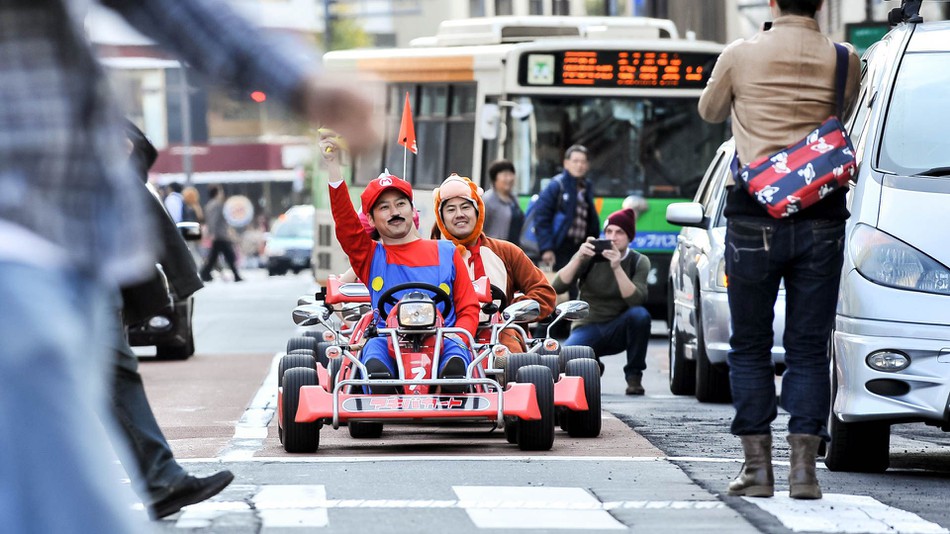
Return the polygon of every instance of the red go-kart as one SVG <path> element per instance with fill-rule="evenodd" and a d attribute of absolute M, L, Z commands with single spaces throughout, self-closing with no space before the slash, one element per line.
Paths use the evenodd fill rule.
<path fill-rule="evenodd" d="M 278 413 L 279 436 L 287 452 L 313 452 L 318 449 L 321 428 L 327 424 L 336 429 L 345 424 L 354 438 L 380 437 L 384 423 L 410 423 L 466 422 L 504 426 L 506 421 L 518 425 L 513 441 L 523 450 L 549 450 L 553 445 L 556 420 L 554 375 L 549 367 L 542 365 L 521 365 L 504 385 L 487 374 L 494 352 L 479 345 L 465 329 L 444 326 L 438 304 L 446 312 L 452 304 L 451 298 L 437 286 L 421 283 L 409 283 L 393 287 L 380 296 L 378 307 L 363 315 L 344 341 L 339 323 L 331 320 L 335 306 L 369 301 L 368 290 L 361 284 L 342 284 L 332 277 L 327 283 L 325 302 L 299 305 L 292 314 L 296 323 L 302 326 L 321 324 L 326 330 L 323 336 L 329 345 L 319 360 L 309 351 L 295 350 L 283 357 L 279 366 Z M 386 337 L 399 375 L 391 379 L 366 379 L 368 372 L 358 356 L 367 336 Z M 462 341 L 474 356 L 463 378 L 436 378 L 441 348 L 449 334 Z M 540 312 L 537 302 L 526 300 L 507 307 L 500 315 L 509 323 L 534 321 Z M 478 299 L 482 302 L 492 301 L 488 285 L 484 283 Z M 367 388 L 395 387 L 395 393 L 368 393 Z M 386 319 L 384 328 L 375 327 L 379 317 Z M 442 392 L 447 386 L 453 393 Z"/>

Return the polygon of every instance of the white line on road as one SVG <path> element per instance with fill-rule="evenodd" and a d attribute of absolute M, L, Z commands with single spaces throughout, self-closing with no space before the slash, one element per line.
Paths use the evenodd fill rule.
<path fill-rule="evenodd" d="M 603 508 L 604 504 L 582 488 L 554 487 L 452 486 L 459 499 L 458 506 L 465 509 L 470 519 L 478 528 L 544 529 L 626 529 L 626 526 L 616 520 Z"/>
<path fill-rule="evenodd" d="M 746 501 L 756 505 L 779 519 L 787 529 L 797 532 L 865 533 L 870 534 L 899 532 L 903 534 L 947 534 L 948 530 L 935 523 L 929 522 L 910 512 L 888 506 L 868 496 L 836 494 L 824 494 L 822 500 L 802 500 L 789 498 L 787 493 L 780 493 L 769 499 L 743 497 Z"/>
<path fill-rule="evenodd" d="M 227 461 L 234 461 L 251 459 L 256 452 L 262 449 L 268 432 L 267 428 L 276 411 L 277 405 L 277 377 L 279 362 L 284 353 L 277 353 L 272 360 L 270 369 L 261 386 L 235 427 L 234 435 L 227 445 L 219 454 L 219 459 Z"/>

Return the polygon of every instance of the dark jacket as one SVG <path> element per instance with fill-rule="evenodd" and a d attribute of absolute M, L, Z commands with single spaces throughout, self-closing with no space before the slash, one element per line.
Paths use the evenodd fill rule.
<path fill-rule="evenodd" d="M 539 195 L 536 208 L 537 212 L 535 228 L 540 251 L 554 251 L 561 247 L 573 221 L 575 212 L 577 208 L 577 190 L 576 179 L 564 170 L 552 179 Z M 591 236 L 599 236 L 600 224 L 593 198 L 592 184 L 589 179 L 585 194 L 589 208 L 586 235 Z"/>

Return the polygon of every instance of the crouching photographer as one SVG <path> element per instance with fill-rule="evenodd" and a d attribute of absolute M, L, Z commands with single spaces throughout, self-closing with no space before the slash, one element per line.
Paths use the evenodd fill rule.
<path fill-rule="evenodd" d="M 551 284 L 559 294 L 577 286 L 579 299 L 591 305 L 588 318 L 573 323 L 571 333 L 563 344 L 567 346 L 578 345 L 591 347 L 598 358 L 625 351 L 627 360 L 624 370 L 627 386 L 626 395 L 643 395 L 642 374 L 646 367 L 645 360 L 652 318 L 642 305 L 647 299 L 647 277 L 651 264 L 647 257 L 629 248 L 636 231 L 636 215 L 632 209 L 623 209 L 612 214 L 607 218 L 604 233 L 606 239 L 600 240 L 589 237 L 564 267 L 557 274 Z"/>

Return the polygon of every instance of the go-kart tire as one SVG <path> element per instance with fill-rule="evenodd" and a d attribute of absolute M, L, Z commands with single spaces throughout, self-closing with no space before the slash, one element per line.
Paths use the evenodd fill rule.
<path fill-rule="evenodd" d="M 292 453 L 311 453 L 317 451 L 319 444 L 319 436 L 322 422 L 298 423 L 294 420 L 298 408 L 300 388 L 304 386 L 314 386 L 319 384 L 316 370 L 298 367 L 287 370 L 283 376 L 282 411 L 281 416 L 283 444 L 285 451 Z"/>
<path fill-rule="evenodd" d="M 547 367 L 551 370 L 552 376 L 556 383 L 560 377 L 560 356 L 556 354 L 540 354 L 540 364 Z"/>
<path fill-rule="evenodd" d="M 343 362 L 342 358 L 337 358 L 335 359 L 329 360 L 328 372 L 329 376 L 329 386 L 327 390 L 332 393 L 335 387 L 338 380 L 338 374 L 342 367 Z"/>
<path fill-rule="evenodd" d="M 302 336 L 293 337 L 288 340 L 286 348 L 286 352 L 289 353 L 296 349 L 306 349 L 313 350 L 315 355 L 316 353 L 318 341 L 312 337 Z"/>
<path fill-rule="evenodd" d="M 321 341 L 317 343 L 317 347 L 314 356 L 316 361 L 322 364 L 325 368 L 329 368 L 329 359 L 326 355 L 326 349 L 334 344 L 333 342 Z"/>
<path fill-rule="evenodd" d="M 596 361 L 585 358 L 568 361 L 565 375 L 570 376 L 580 376 L 584 382 L 585 397 L 589 409 L 585 411 L 576 411 L 566 410 L 563 415 L 567 433 L 572 437 L 590 438 L 599 436 L 602 425 L 601 394 L 601 381 L 600 370 Z"/>
<path fill-rule="evenodd" d="M 506 441 L 510 444 L 518 444 L 518 422 L 517 418 L 509 416 L 505 416 L 505 423 L 504 430 Z"/>
<path fill-rule="evenodd" d="M 308 353 L 291 353 L 282 357 L 279 363 L 278 370 L 278 384 L 283 385 L 283 379 L 287 371 L 294 368 L 303 368 L 316 370 L 316 363 L 312 355 Z"/>
<path fill-rule="evenodd" d="M 549 368 L 541 365 L 526 365 L 517 370 L 517 382 L 534 384 L 539 408 L 541 413 L 541 419 L 534 421 L 519 420 L 517 434 L 518 446 L 520 450 L 549 450 L 553 447 L 555 424 L 554 395 L 554 382 Z"/>
<path fill-rule="evenodd" d="M 383 431 L 383 424 L 377 422 L 355 421 L 350 421 L 348 424 L 349 433 L 352 438 L 361 439 L 373 439 L 380 438 Z"/>
<path fill-rule="evenodd" d="M 559 369 L 561 373 L 566 372 L 568 362 L 577 359 L 588 358 L 598 362 L 598 361 L 592 347 L 576 345 L 578 346 L 566 346 L 562 348 L 559 358 Z"/>
<path fill-rule="evenodd" d="M 328 329 L 322 325 L 315 325 L 313 330 L 308 330 L 302 333 L 302 336 L 307 337 L 315 338 L 318 342 L 323 340 L 323 333 Z"/>
<path fill-rule="evenodd" d="M 516 382 L 517 372 L 521 367 L 528 365 L 541 365 L 541 360 L 540 355 L 533 353 L 513 353 L 508 356 L 507 364 L 505 368 L 505 374 L 506 384 Z"/>

